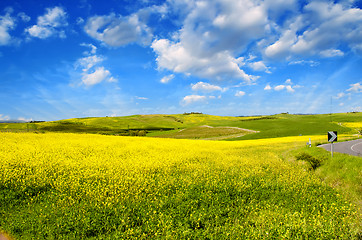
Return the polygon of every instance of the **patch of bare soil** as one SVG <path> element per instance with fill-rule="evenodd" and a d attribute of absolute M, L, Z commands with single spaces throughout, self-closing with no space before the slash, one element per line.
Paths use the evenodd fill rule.
<path fill-rule="evenodd" d="M 224 127 L 222 128 L 236 129 L 242 131 L 244 131 L 244 133 L 234 134 L 221 136 L 215 137 L 205 138 L 201 140 L 220 140 L 236 138 L 244 136 L 248 134 L 254 133 L 258 133 L 260 131 L 256 131 L 248 129 L 241 128 L 235 127 Z M 214 127 L 208 126 L 206 126 L 212 128 Z"/>
<path fill-rule="evenodd" d="M 0 231 L 0 240 L 13 240 L 13 238 L 12 238 L 6 234 L 5 233 L 1 233 Z"/>

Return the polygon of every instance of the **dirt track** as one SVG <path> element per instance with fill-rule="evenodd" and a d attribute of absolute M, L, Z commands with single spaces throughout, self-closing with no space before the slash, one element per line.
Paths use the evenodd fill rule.
<path fill-rule="evenodd" d="M 256 131 L 248 129 L 241 128 L 235 127 L 223 127 L 226 128 L 238 129 L 246 132 L 248 133 L 244 133 L 234 134 L 228 135 L 215 137 L 199 139 L 202 140 L 220 140 L 236 138 L 244 136 L 251 133 L 257 133 L 260 131 Z M 205 125 L 201 127 L 206 127 L 213 128 L 213 127 L 206 125 Z"/>

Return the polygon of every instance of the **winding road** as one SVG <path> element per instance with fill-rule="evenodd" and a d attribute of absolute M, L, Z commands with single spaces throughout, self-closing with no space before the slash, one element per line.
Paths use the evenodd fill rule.
<path fill-rule="evenodd" d="M 333 152 L 345 153 L 351 155 L 358 156 L 362 157 L 362 139 L 357 139 L 359 140 L 356 140 L 344 142 L 333 143 Z M 327 150 L 327 151 L 331 151 L 331 144 L 322 144 L 324 145 L 320 145 L 317 147 L 321 147 Z"/>

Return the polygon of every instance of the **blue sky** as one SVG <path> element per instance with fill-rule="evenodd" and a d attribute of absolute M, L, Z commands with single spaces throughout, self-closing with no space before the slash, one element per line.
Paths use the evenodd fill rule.
<path fill-rule="evenodd" d="M 55 120 L 77 117 L 100 116 L 121 116 L 137 114 L 178 113 L 195 111 L 209 114 L 231 116 L 272 114 L 284 112 L 295 113 L 320 113 L 362 111 L 362 1 L 349 0 L 333 1 L 257 0 L 154 0 L 94 1 L 87 0 L 69 1 L 1 0 L 0 5 L 0 120 Z"/>

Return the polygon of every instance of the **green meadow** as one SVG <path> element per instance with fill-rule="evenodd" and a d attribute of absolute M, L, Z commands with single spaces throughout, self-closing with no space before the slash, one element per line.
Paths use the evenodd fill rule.
<path fill-rule="evenodd" d="M 5 131 L 30 131 L 53 132 L 92 133 L 116 135 L 130 135 L 129 131 L 145 131 L 147 136 L 161 136 L 169 135 L 170 138 L 174 137 L 179 138 L 178 131 L 205 125 L 215 127 L 234 127 L 252 130 L 258 133 L 249 134 L 239 137 L 228 139 L 229 140 L 235 140 L 258 139 L 305 135 L 322 135 L 331 130 L 336 131 L 340 134 L 347 134 L 357 133 L 357 129 L 346 127 L 342 123 L 353 122 L 361 122 L 362 117 L 362 113 L 339 113 L 335 114 L 303 115 L 281 114 L 266 116 L 242 117 L 227 117 L 202 114 L 182 114 L 164 115 L 160 114 L 152 115 L 137 115 L 121 117 L 103 117 L 77 118 L 55 121 L 35 123 L 0 123 L 0 130 Z M 214 131 L 216 129 L 199 129 L 208 138 L 207 130 Z M 191 133 L 184 138 L 195 138 Z M 224 135 L 232 135 L 226 131 Z M 219 136 L 224 134 L 215 134 Z"/>

